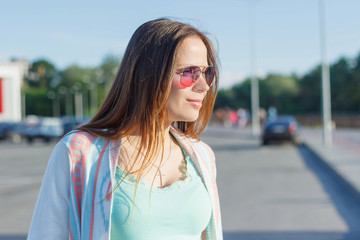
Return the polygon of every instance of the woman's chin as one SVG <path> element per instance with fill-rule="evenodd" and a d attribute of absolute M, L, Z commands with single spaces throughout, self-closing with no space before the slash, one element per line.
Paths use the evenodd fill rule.
<path fill-rule="evenodd" d="M 191 114 L 193 115 L 182 116 L 178 116 L 174 118 L 171 119 L 171 122 L 193 122 L 197 120 L 199 116 L 199 114 Z"/>
<path fill-rule="evenodd" d="M 199 116 L 199 114 L 194 114 L 190 116 L 188 116 L 182 120 L 180 121 L 187 122 L 193 122 L 197 120 Z"/>

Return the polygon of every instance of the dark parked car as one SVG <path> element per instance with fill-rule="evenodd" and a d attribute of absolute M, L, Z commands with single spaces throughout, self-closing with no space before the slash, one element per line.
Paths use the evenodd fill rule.
<path fill-rule="evenodd" d="M 291 141 L 295 144 L 299 144 L 299 125 L 296 120 L 293 116 L 280 116 L 276 119 L 267 121 L 264 124 L 262 136 L 262 141 L 263 145 L 267 145 L 268 144 L 272 141 Z"/>
<path fill-rule="evenodd" d="M 5 139 L 9 138 L 11 132 L 15 125 L 15 123 L 9 122 L 0 122 L 0 139 Z"/>
<path fill-rule="evenodd" d="M 30 144 L 34 139 L 40 138 L 38 139 L 42 139 L 47 142 L 48 142 L 52 139 L 57 139 L 62 137 L 64 133 L 64 129 L 61 121 L 59 118 L 47 117 L 40 117 L 42 118 L 35 119 L 35 117 L 33 121 L 28 121 L 27 124 L 24 134 L 24 136 Z"/>
<path fill-rule="evenodd" d="M 25 123 L 26 122 L 17 122 L 16 124 L 15 122 L 9 134 L 9 138 L 12 142 L 16 143 L 20 143 L 23 140 L 25 132 L 26 132 L 27 127 Z"/>
<path fill-rule="evenodd" d="M 72 116 L 63 116 L 61 119 L 63 125 L 64 133 L 65 134 L 76 128 L 89 122 L 90 118 L 90 117 L 79 118 Z"/>

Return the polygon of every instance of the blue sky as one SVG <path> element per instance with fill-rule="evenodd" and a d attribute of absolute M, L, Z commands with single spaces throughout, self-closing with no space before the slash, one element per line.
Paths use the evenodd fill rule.
<path fill-rule="evenodd" d="M 256 0 L 226 0 L 222 1 L 208 0 L 197 0 L 167 1 L 163 0 L 119 1 L 112 0 L 94 1 L 78 1 L 72 0 L 52 1 L 38 0 L 28 1 L 22 0 L 16 1 L 0 0 L 0 61 L 7 61 L 11 57 L 23 58 L 32 61 L 39 58 L 46 58 L 55 64 L 57 68 L 62 69 L 72 64 L 83 66 L 97 66 L 106 54 L 122 55 L 133 32 L 144 22 L 161 17 L 168 17 L 191 24 L 211 34 L 211 38 L 217 42 L 221 64 L 221 87 L 228 87 L 238 82 L 251 74 L 250 62 L 249 17 L 249 3 Z M 287 74 L 295 72 L 301 75 L 309 71 L 320 62 L 319 5 L 318 0 L 260 0 L 254 5 L 256 14 L 255 23 L 257 70 L 258 75 L 262 76 L 271 72 Z M 327 52 L 328 60 L 331 64 L 342 56 L 353 58 L 360 54 L 360 0 L 325 0 L 327 27 Z"/>

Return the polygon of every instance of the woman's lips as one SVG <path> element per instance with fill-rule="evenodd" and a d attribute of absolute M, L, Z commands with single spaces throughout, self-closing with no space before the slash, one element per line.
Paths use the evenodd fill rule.
<path fill-rule="evenodd" d="M 188 102 L 192 105 L 197 108 L 201 108 L 202 106 L 202 100 L 198 99 L 187 99 Z"/>

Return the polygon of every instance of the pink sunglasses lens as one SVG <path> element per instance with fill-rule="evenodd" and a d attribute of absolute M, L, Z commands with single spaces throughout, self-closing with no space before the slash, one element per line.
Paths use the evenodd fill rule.
<path fill-rule="evenodd" d="M 184 87 L 189 87 L 193 85 L 195 81 L 192 77 L 185 76 L 183 75 L 181 79 L 181 85 Z"/>
<path fill-rule="evenodd" d="M 200 76 L 202 72 L 200 67 L 196 66 L 191 66 L 184 69 L 183 72 L 181 79 L 181 85 L 185 87 L 189 87 L 193 85 L 195 82 Z M 212 67 L 207 67 L 205 70 L 205 79 L 209 87 L 210 85 L 211 87 L 214 77 L 214 67 L 210 66 Z"/>
<path fill-rule="evenodd" d="M 195 66 L 190 66 L 192 67 L 188 67 L 183 70 L 183 73 L 181 78 L 181 82 L 182 86 L 187 87 L 188 87 L 192 86 L 199 77 L 201 73 L 201 69 L 200 68 Z"/>

